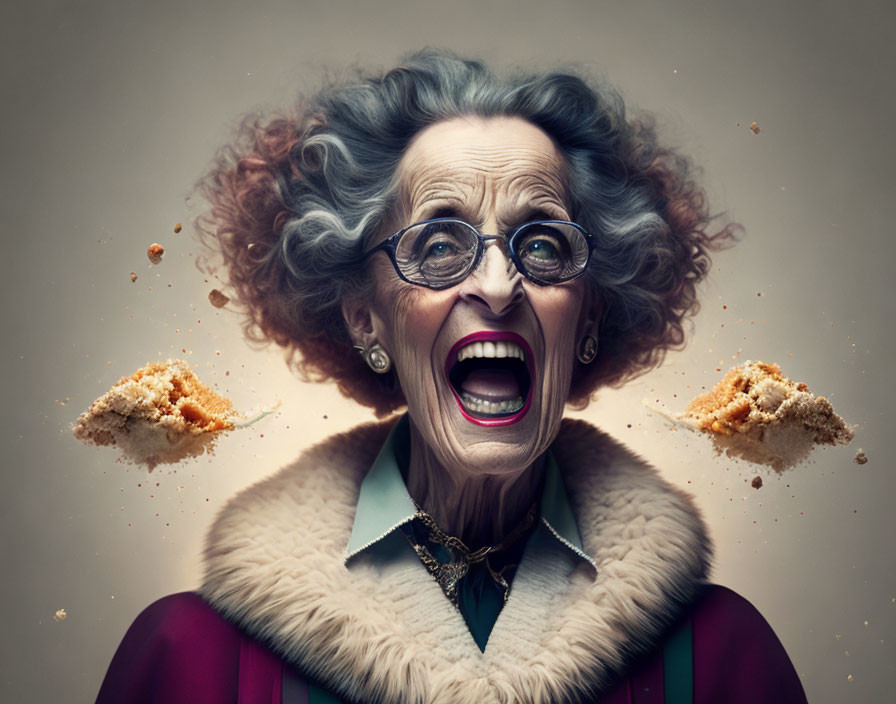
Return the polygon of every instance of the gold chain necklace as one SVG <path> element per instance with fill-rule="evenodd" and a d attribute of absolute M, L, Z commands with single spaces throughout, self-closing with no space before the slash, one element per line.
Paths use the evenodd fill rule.
<path fill-rule="evenodd" d="M 517 567 L 513 564 L 507 564 L 497 571 L 493 569 L 488 559 L 490 555 L 507 549 L 515 544 L 535 523 L 537 512 L 537 502 L 534 502 L 524 518 L 500 543 L 494 546 L 484 546 L 472 552 L 459 538 L 446 534 L 428 513 L 417 507 L 415 518 L 429 533 L 428 542 L 448 548 L 452 556 L 451 562 L 442 563 L 437 560 L 427 546 L 415 539 L 411 532 L 405 532 L 406 537 L 424 565 L 437 581 L 452 604 L 458 606 L 458 583 L 469 571 L 472 565 L 483 563 L 494 581 L 503 588 L 503 596 L 505 603 L 509 595 L 509 585 L 504 575 L 507 570 Z"/>

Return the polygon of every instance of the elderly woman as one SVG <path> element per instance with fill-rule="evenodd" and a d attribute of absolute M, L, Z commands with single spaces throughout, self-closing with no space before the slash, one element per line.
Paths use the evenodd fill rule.
<path fill-rule="evenodd" d="M 407 408 L 400 418 L 358 428 L 314 447 L 282 472 L 238 495 L 220 514 L 208 538 L 205 579 L 198 592 L 167 597 L 149 607 L 132 625 L 109 668 L 98 702 L 380 702 L 384 703 L 549 702 L 804 702 L 801 685 L 778 639 L 755 609 L 735 593 L 706 583 L 711 551 L 704 524 L 690 499 L 626 449 L 584 422 L 561 421 L 565 404 L 582 408 L 600 385 L 620 383 L 656 365 L 668 348 L 682 344 L 684 317 L 696 309 L 695 287 L 709 269 L 708 251 L 730 240 L 731 227 L 710 235 L 703 192 L 690 180 L 686 161 L 658 145 L 650 128 L 626 120 L 619 95 L 565 73 L 497 78 L 481 63 L 426 51 L 386 74 L 326 88 L 290 116 L 247 124 L 203 184 L 212 206 L 203 231 L 223 255 L 234 288 L 248 311 L 248 337 L 278 342 L 305 377 L 334 380 L 342 392 L 383 416 Z"/>

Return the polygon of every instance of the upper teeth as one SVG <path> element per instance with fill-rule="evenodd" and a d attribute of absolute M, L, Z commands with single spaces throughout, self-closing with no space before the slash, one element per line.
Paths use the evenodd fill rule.
<path fill-rule="evenodd" d="M 483 341 L 471 343 L 463 347 L 458 353 L 457 361 L 460 362 L 469 358 L 517 358 L 525 362 L 525 357 L 522 347 L 515 342 L 505 341 Z"/>

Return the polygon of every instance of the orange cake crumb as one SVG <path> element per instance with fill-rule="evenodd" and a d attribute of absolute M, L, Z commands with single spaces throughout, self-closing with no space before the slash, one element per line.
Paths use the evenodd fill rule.
<path fill-rule="evenodd" d="M 160 263 L 164 254 L 164 247 L 158 243 L 154 243 L 147 249 L 147 255 L 151 263 L 156 264 Z"/>
<path fill-rule="evenodd" d="M 208 293 L 208 298 L 210 302 L 214 307 L 219 308 L 224 307 L 228 303 L 230 299 L 218 289 L 213 289 Z"/>
<path fill-rule="evenodd" d="M 150 363 L 119 381 L 78 418 L 73 430 L 76 438 L 90 445 L 115 445 L 120 449 L 122 460 L 145 465 L 151 470 L 158 464 L 178 462 L 210 451 L 219 431 L 233 429 L 236 415 L 230 401 L 204 385 L 185 360 L 169 360 L 165 362 Z"/>
<path fill-rule="evenodd" d="M 730 369 L 716 386 L 690 403 L 682 417 L 695 425 L 697 429 L 711 434 L 718 450 L 750 461 L 769 465 L 779 471 L 793 465 L 806 458 L 816 444 L 847 445 L 853 438 L 853 431 L 840 416 L 835 413 L 829 401 L 822 396 L 814 397 L 806 384 L 792 381 L 783 375 L 780 367 L 773 363 L 747 361 L 742 365 Z"/>

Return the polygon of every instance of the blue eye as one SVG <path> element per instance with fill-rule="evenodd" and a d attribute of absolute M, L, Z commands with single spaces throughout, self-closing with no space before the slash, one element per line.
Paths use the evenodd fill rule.
<path fill-rule="evenodd" d="M 525 245 L 521 252 L 521 256 L 525 258 L 533 258 L 544 262 L 553 260 L 558 257 L 558 252 L 557 248 L 553 242 L 546 238 L 531 238 Z"/>
<path fill-rule="evenodd" d="M 436 258 L 449 256 L 458 250 L 457 248 L 450 243 L 445 241 L 431 243 L 426 250 L 426 258 Z"/>
<path fill-rule="evenodd" d="M 444 220 L 435 220 L 414 225 L 406 229 L 399 240 L 395 253 L 395 258 L 404 276 L 414 283 L 420 283 L 434 288 L 441 287 L 446 283 L 452 282 L 455 277 L 463 275 L 476 254 L 477 238 L 476 231 L 462 221 Z"/>

